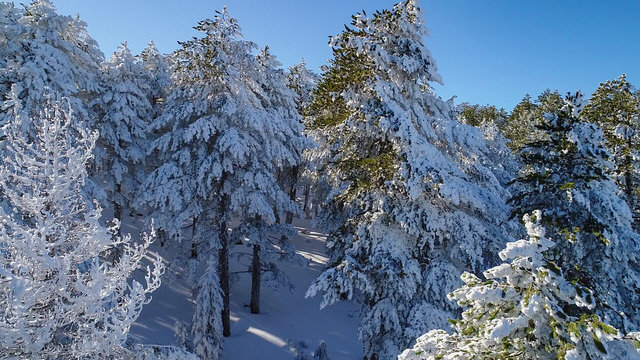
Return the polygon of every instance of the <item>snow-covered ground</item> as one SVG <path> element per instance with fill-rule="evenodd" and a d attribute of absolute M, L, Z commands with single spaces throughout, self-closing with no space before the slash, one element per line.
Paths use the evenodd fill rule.
<path fill-rule="evenodd" d="M 350 302 L 338 303 L 323 310 L 319 309 L 320 297 L 306 299 L 304 295 L 309 285 L 319 275 L 327 260 L 324 249 L 325 235 L 311 227 L 308 220 L 296 220 L 294 224 L 300 233 L 291 240 L 297 252 L 310 260 L 308 266 L 304 267 L 283 263 L 281 267 L 296 284 L 292 293 L 286 288 L 273 289 L 262 286 L 261 315 L 250 314 L 248 306 L 250 295 L 250 274 L 242 274 L 238 280 L 232 284 L 231 305 L 232 335 L 224 342 L 225 360 L 265 360 L 292 359 L 296 357 L 294 347 L 302 342 L 307 345 L 308 355 L 317 349 L 320 341 L 325 341 L 331 360 L 358 360 L 362 358 L 362 348 L 355 336 L 358 323 L 358 306 Z M 176 320 L 189 324 L 193 316 L 194 306 L 190 287 L 182 277 L 171 280 L 168 276 L 164 281 L 162 287 L 153 294 L 153 300 L 144 308 L 140 317 L 130 331 L 133 342 L 147 344 L 175 344 L 173 328 Z M 246 270 L 246 266 L 232 259 L 232 270 Z M 135 233 L 135 226 L 129 228 L 125 227 L 122 231 Z"/>

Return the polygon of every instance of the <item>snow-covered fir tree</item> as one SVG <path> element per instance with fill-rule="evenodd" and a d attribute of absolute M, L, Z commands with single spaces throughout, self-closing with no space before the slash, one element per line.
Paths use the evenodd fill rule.
<path fill-rule="evenodd" d="M 192 328 L 192 332 L 194 336 L 193 343 L 194 352 L 202 359 L 213 360 L 223 359 L 222 348 L 223 337 L 222 332 L 222 320 L 223 296 L 220 286 L 216 262 L 213 257 L 208 260 L 205 272 L 199 282 L 198 295 L 196 301 L 196 308 L 193 317 Z"/>
<path fill-rule="evenodd" d="M 500 129 L 504 124 L 507 117 L 503 109 L 498 110 L 493 106 L 486 106 L 462 104 L 455 109 L 456 115 L 460 122 L 478 127 L 482 135 L 488 150 L 484 165 L 490 168 L 503 186 L 508 188 L 510 183 L 518 173 L 520 165 L 517 158 L 509 148 L 509 141 L 505 138 Z"/>
<path fill-rule="evenodd" d="M 284 284 L 292 286 L 286 274 L 277 268 L 277 261 L 290 261 L 305 266 L 307 262 L 303 257 L 296 254 L 294 248 L 287 242 L 287 236 L 293 233 L 293 227 L 280 224 L 279 215 L 284 210 L 286 214 L 286 224 L 291 224 L 293 216 L 299 211 L 295 203 L 295 183 L 303 150 L 308 147 L 309 141 L 302 134 L 302 120 L 294 100 L 295 93 L 287 86 L 285 74 L 276 58 L 270 53 L 267 46 L 257 57 L 257 61 L 260 66 L 256 79 L 260 89 L 256 95 L 268 117 L 267 121 L 271 123 L 268 127 L 273 133 L 268 135 L 274 138 L 270 146 L 275 152 L 272 156 L 272 170 L 266 167 L 257 170 L 274 178 L 276 182 L 249 191 L 253 192 L 257 191 L 278 192 L 284 191 L 288 194 L 290 202 L 282 199 L 281 194 L 269 195 L 264 199 L 273 211 L 273 218 L 267 218 L 272 215 L 265 209 L 256 211 L 244 205 L 241 213 L 245 216 L 253 214 L 255 219 L 246 218 L 239 228 L 248 233 L 246 237 L 249 245 L 253 247 L 251 272 L 252 282 L 250 309 L 252 313 L 260 313 L 260 286 L 263 280 L 272 287 Z M 282 177 L 291 177 L 287 182 Z"/>
<path fill-rule="evenodd" d="M 144 69 L 144 75 L 149 86 L 148 89 L 147 97 L 153 108 L 153 119 L 161 114 L 162 107 L 167 97 L 171 87 L 171 82 L 170 78 L 171 74 L 170 67 L 167 58 L 158 51 L 153 41 L 151 41 L 138 57 L 141 62 Z"/>
<path fill-rule="evenodd" d="M 583 118 L 587 121 L 596 124 L 603 130 L 606 147 L 610 154 L 614 167 L 611 172 L 614 180 L 624 193 L 626 202 L 632 210 L 636 211 L 638 193 L 639 174 L 637 160 L 640 155 L 640 93 L 626 80 L 626 74 L 623 74 L 615 80 L 610 80 L 600 84 L 591 97 L 582 114 Z"/>
<path fill-rule="evenodd" d="M 326 182 L 320 182 L 321 178 L 317 176 L 319 172 L 313 171 L 313 165 L 318 147 L 312 145 L 303 151 L 301 162 L 295 174 L 297 177 L 289 179 L 289 185 L 294 190 L 302 190 L 302 211 L 305 215 L 311 207 L 315 208 L 325 200 L 328 194 Z M 306 123 L 308 119 L 308 110 L 313 100 L 313 94 L 319 80 L 319 76 L 307 68 L 304 59 L 300 63 L 293 66 L 288 69 L 287 78 L 287 85 L 294 91 L 295 95 L 296 106 L 299 114 L 303 116 L 303 123 Z M 305 125 L 305 132 L 311 139 L 313 136 Z"/>
<path fill-rule="evenodd" d="M 224 295 L 223 325 L 225 337 L 230 333 L 229 307 L 228 225 L 232 215 L 239 215 L 241 224 L 250 229 L 259 216 L 262 225 L 274 224 L 277 213 L 288 211 L 297 212 L 297 206 L 277 184 L 275 174 L 278 168 L 296 165 L 299 152 L 295 147 L 304 144 L 301 125 L 292 97 L 281 79 L 282 75 L 275 76 L 272 68 L 261 64 L 252 52 L 256 47 L 254 43 L 243 40 L 237 21 L 229 16 L 225 8 L 213 19 L 202 20 L 196 28 L 205 36 L 181 43 L 183 47 L 173 55 L 175 68 L 172 77 L 174 88 L 168 98 L 162 115 L 151 126 L 163 134 L 153 144 L 152 154 L 162 158 L 163 164 L 148 177 L 139 200 L 156 209 L 154 217 L 160 218 L 160 225 L 172 234 L 178 235 L 185 223 L 194 224 L 194 245 L 219 250 L 219 274 Z M 288 95 L 280 97 L 281 91 Z"/>
<path fill-rule="evenodd" d="M 501 126 L 505 123 L 508 116 L 506 112 L 503 108 L 498 109 L 495 105 L 484 105 L 464 103 L 458 106 L 459 118 L 460 122 L 473 126 L 478 127 L 486 126 L 492 123 Z"/>
<path fill-rule="evenodd" d="M 7 141 L 6 151 L 0 171 L 0 186 L 9 203 L 10 211 L 0 208 L 0 314 L 0 352 L 4 357 L 50 359 L 101 359 L 113 357 L 120 358 L 128 356 L 123 344 L 132 325 L 149 299 L 148 294 L 160 286 L 160 277 L 163 267 L 159 258 L 155 258 L 153 269 L 146 267 L 146 286 L 130 279 L 133 272 L 140 267 L 142 258 L 151 255 L 147 250 L 154 237 L 154 233 L 142 235 L 141 242 L 132 242 L 131 237 L 114 238 L 115 227 L 107 229 L 99 224 L 101 210 L 84 195 L 85 168 L 91 156 L 97 133 L 90 134 L 72 127 L 74 113 L 68 102 L 50 103 L 40 116 L 32 118 L 33 137 L 25 135 L 21 127 L 24 120 L 19 117 L 12 119 L 6 127 Z M 118 264 L 105 263 L 103 257 L 114 246 L 122 246 L 123 251 Z"/>
<path fill-rule="evenodd" d="M 1 2 L 0 5 L 0 112 L 4 112 L 4 103 L 8 98 L 9 92 L 11 88 L 12 80 L 11 74 L 8 70 L 11 60 L 19 51 L 20 46 L 18 38 L 22 27 L 19 23 L 20 15 L 19 10 L 13 3 L 5 2 Z M 5 121 L 9 118 L 6 118 L 2 121 Z"/>
<path fill-rule="evenodd" d="M 123 212 L 128 209 L 139 186 L 145 176 L 143 164 L 147 143 L 147 129 L 151 120 L 152 107 L 147 98 L 150 86 L 141 75 L 143 71 L 141 64 L 133 57 L 125 41 L 108 61 L 104 63 L 101 78 L 102 90 L 98 97 L 90 104 L 96 117 L 94 123 L 99 132 L 99 136 L 95 150 L 95 169 L 94 179 L 105 191 L 114 212 L 114 218 L 123 221 Z"/>
<path fill-rule="evenodd" d="M 154 42 L 150 41 L 148 44 L 137 57 L 143 68 L 142 76 L 148 85 L 146 93 L 147 101 L 151 104 L 152 110 L 150 117 L 152 123 L 161 116 L 164 109 L 164 105 L 171 89 L 171 70 L 169 57 L 160 53 L 156 47 Z M 144 151 L 145 151 L 144 168 L 140 169 L 146 174 L 150 173 L 161 165 L 161 159 L 156 156 L 148 156 L 152 142 L 169 129 L 154 129 L 150 126 L 147 126 L 146 131 L 147 142 Z M 158 229 L 158 240 L 163 247 L 168 239 L 167 232 L 163 229 Z M 145 214 L 150 211 L 146 204 L 137 203 L 135 211 Z"/>
<path fill-rule="evenodd" d="M 496 261 L 495 254 L 510 237 L 505 231 L 507 193 L 492 172 L 483 163 L 488 151 L 478 130 L 451 119 L 452 109 L 433 92 L 429 84 L 441 81 L 430 53 L 423 42 L 426 32 L 421 11 L 416 1 L 410 0 L 368 17 L 364 13 L 354 16 L 351 27 L 331 40 L 334 58 L 319 83 L 314 102 L 310 108 L 313 130 L 322 131 L 327 161 L 324 169 L 334 190 L 321 216 L 321 222 L 329 234 L 327 244 L 331 257 L 329 266 L 312 285 L 307 294 L 324 293 L 323 307 L 361 293 L 361 320 L 358 336 L 364 347 L 364 359 L 393 359 L 416 337 L 430 329 L 445 326 L 447 318 L 455 317 L 458 307 L 447 300 L 445 295 L 460 285 L 459 275 L 466 270 L 476 271 Z"/>
<path fill-rule="evenodd" d="M 537 209 L 543 210 L 543 219 L 556 242 L 551 259 L 557 262 L 568 278 L 594 290 L 596 294 L 597 313 L 606 321 L 625 331 L 638 328 L 640 319 L 639 296 L 637 292 L 640 276 L 637 264 L 640 251 L 640 238 L 633 230 L 631 213 L 624 200 L 617 196 L 619 190 L 607 174 L 611 167 L 601 131 L 596 125 L 581 121 L 580 112 L 583 105 L 582 95 L 577 93 L 564 98 L 564 107 L 552 113 L 546 113 L 538 127 L 544 134 L 543 139 L 529 143 L 521 150 L 523 169 L 515 180 L 514 193 L 510 201 L 513 205 L 512 216 L 520 217 Z"/>
<path fill-rule="evenodd" d="M 553 92 L 547 89 L 532 102 L 530 94 L 528 94 L 516 105 L 511 113 L 503 123 L 499 127 L 504 136 L 510 140 L 509 146 L 516 154 L 527 143 L 532 141 L 539 140 L 544 137 L 544 133 L 537 129 L 537 125 L 542 121 L 544 113 L 556 111 L 562 107 L 562 97 L 557 90 Z"/>
<path fill-rule="evenodd" d="M 46 102 L 44 94 L 65 97 L 74 111 L 74 122 L 88 124 L 90 118 L 86 108 L 87 101 L 92 98 L 99 89 L 98 81 L 99 65 L 103 59 L 103 55 L 94 39 L 88 35 L 85 22 L 77 18 L 57 14 L 54 5 L 48 0 L 37 0 L 27 5 L 16 14 L 10 5 L 3 5 L 3 12 L 9 12 L 8 21 L 12 24 L 5 29 L 11 32 L 12 38 L 7 39 L 8 45 L 5 49 L 6 68 L 3 68 L 3 91 L 8 88 L 8 93 L 3 93 L 4 103 L 0 113 L 0 124 L 5 123 L 16 113 L 21 114 L 23 131 L 32 133 L 30 119 L 37 116 Z M 17 14 L 17 23 L 13 23 Z"/>
<path fill-rule="evenodd" d="M 451 320 L 454 331 L 451 335 L 443 330 L 433 330 L 420 337 L 413 348 L 406 351 L 398 358 L 402 360 L 459 359 L 640 359 L 640 352 L 634 343 L 640 338 L 638 333 L 625 334 L 603 321 L 593 313 L 595 305 L 592 291 L 565 278 L 561 269 L 545 255 L 554 246 L 554 242 L 545 236 L 541 213 L 537 210 L 531 215 L 525 215 L 524 220 L 529 238 L 508 243 L 499 256 L 505 262 L 484 272 L 485 281 L 470 273 L 464 273 L 461 278 L 466 284 L 450 294 L 450 299 L 467 308 L 459 320 Z"/>

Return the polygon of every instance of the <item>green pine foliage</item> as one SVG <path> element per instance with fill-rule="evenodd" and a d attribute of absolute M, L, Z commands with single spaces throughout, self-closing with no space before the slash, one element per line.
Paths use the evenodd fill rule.
<path fill-rule="evenodd" d="M 513 208 L 511 217 L 520 217 L 539 208 L 544 212 L 543 222 L 549 229 L 557 243 L 550 256 L 571 280 L 593 289 L 599 294 L 597 313 L 606 317 L 608 321 L 619 327 L 636 326 L 638 318 L 637 292 L 633 284 L 637 284 L 636 255 L 638 251 L 638 236 L 631 227 L 632 219 L 630 210 L 618 195 L 619 190 L 609 177 L 608 172 L 611 166 L 601 130 L 597 126 L 581 121 L 582 96 L 578 93 L 564 98 L 565 104 L 559 111 L 544 114 L 543 119 L 537 127 L 544 135 L 542 139 L 529 142 L 520 152 L 523 167 L 513 185 L 512 196 L 509 200 Z"/>
<path fill-rule="evenodd" d="M 476 127 L 487 126 L 490 124 L 494 124 L 501 128 L 504 124 L 508 116 L 507 112 L 502 108 L 498 109 L 495 105 L 483 105 L 463 103 L 461 105 L 459 118 L 461 122 Z"/>
<path fill-rule="evenodd" d="M 637 333 L 624 334 L 592 312 L 595 307 L 591 290 L 578 284 L 567 281 L 562 272 L 545 254 L 556 244 L 545 236 L 545 230 L 541 224 L 543 217 L 539 210 L 523 218 L 529 238 L 509 243 L 500 253 L 503 263 L 484 272 L 485 281 L 470 273 L 464 273 L 461 277 L 465 285 L 449 294 L 449 298 L 466 308 L 461 319 L 450 321 L 454 331 L 450 334 L 442 330 L 433 330 L 417 339 L 416 345 L 402 353 L 399 360 L 445 359 L 450 360 L 489 359 L 637 359 L 640 355 L 637 346 Z"/>
<path fill-rule="evenodd" d="M 607 149 L 612 154 L 612 161 L 615 166 L 611 173 L 617 184 L 625 193 L 627 203 L 631 209 L 635 209 L 637 203 L 636 199 L 640 190 L 639 185 L 637 160 L 640 150 L 640 93 L 625 79 L 627 75 L 623 74 L 615 80 L 610 80 L 600 84 L 593 94 L 582 115 L 586 121 L 596 124 L 603 130 Z"/>
<path fill-rule="evenodd" d="M 608 154 L 595 137 L 591 140 L 597 142 L 586 152 L 578 147 L 582 144 L 574 139 L 575 131 L 583 124 L 574 114 L 579 110 L 581 94 L 566 97 L 567 103 L 560 111 L 545 114 L 536 126 L 541 135 L 542 139 L 528 142 L 519 152 L 524 167 L 514 182 L 518 186 L 509 202 L 513 204 L 512 217 L 520 217 L 536 209 L 545 209 L 545 222 L 555 230 L 565 235 L 567 240 L 576 241 L 576 231 L 602 235 L 606 225 L 589 214 L 585 214 L 577 202 L 573 201 L 574 192 L 587 190 L 590 182 L 609 179 L 606 174 Z M 596 137 L 597 129 L 592 129 Z M 583 221 L 575 221 L 581 217 Z"/>
<path fill-rule="evenodd" d="M 505 137 L 510 140 L 508 146 L 516 153 L 520 151 L 528 142 L 544 138 L 544 133 L 536 127 L 543 121 L 543 114 L 549 112 L 553 112 L 560 109 L 563 105 L 562 97 L 557 90 L 553 92 L 547 89 L 546 91 L 539 95 L 535 101 L 531 101 L 531 96 L 527 94 L 515 107 L 511 113 L 507 118 L 499 127 Z"/>

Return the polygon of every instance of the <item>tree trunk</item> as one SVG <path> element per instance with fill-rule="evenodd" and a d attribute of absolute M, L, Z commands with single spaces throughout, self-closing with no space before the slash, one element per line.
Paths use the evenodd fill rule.
<path fill-rule="evenodd" d="M 300 167 L 296 166 L 293 170 L 291 176 L 293 177 L 290 190 L 289 193 L 290 199 L 295 202 L 296 201 L 297 185 L 298 180 L 300 171 Z M 293 218 L 293 214 L 291 211 L 287 211 L 285 221 L 286 224 L 292 224 Z"/>
<path fill-rule="evenodd" d="M 196 238 L 195 239 L 196 230 L 196 226 L 198 218 L 194 217 L 192 225 L 192 229 L 191 250 L 191 258 L 196 259 L 198 256 L 198 242 Z"/>
<path fill-rule="evenodd" d="M 273 209 L 275 216 L 275 222 L 276 224 L 280 224 L 281 223 L 280 214 L 279 210 L 275 207 L 273 207 Z"/>
<path fill-rule="evenodd" d="M 293 218 L 293 214 L 291 211 L 287 211 L 286 216 L 285 223 L 288 224 L 292 224 Z M 294 185 L 291 190 L 290 194 L 289 194 L 291 199 L 294 201 L 295 201 L 296 197 L 296 189 L 295 185 Z"/>
<path fill-rule="evenodd" d="M 302 209 L 305 216 L 308 209 L 308 204 L 310 193 L 310 184 L 305 184 L 304 191 L 304 198 L 303 209 Z"/>
<path fill-rule="evenodd" d="M 121 234 L 122 220 L 123 222 L 122 215 L 122 206 L 116 202 L 114 202 L 114 218 L 118 220 L 120 222 L 120 226 L 117 231 L 117 236 L 121 238 Z M 117 194 L 120 194 L 122 190 L 121 189 L 121 184 L 117 184 L 115 190 Z"/>
<path fill-rule="evenodd" d="M 230 282 L 228 236 L 226 215 L 223 215 L 219 223 L 219 234 L 220 246 L 218 262 L 219 266 L 220 286 L 223 293 L 222 326 L 223 324 L 223 336 L 228 337 L 231 335 L 230 326 Z M 226 211 L 228 200 L 228 196 L 224 194 L 221 203 L 221 211 Z"/>
<path fill-rule="evenodd" d="M 261 277 L 260 260 L 260 245 L 255 244 L 253 247 L 252 272 L 252 285 L 251 289 L 250 310 L 252 314 L 260 314 L 260 281 Z"/>

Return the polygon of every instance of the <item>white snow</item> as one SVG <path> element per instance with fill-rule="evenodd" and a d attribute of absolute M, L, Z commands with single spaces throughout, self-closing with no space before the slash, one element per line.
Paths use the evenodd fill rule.
<path fill-rule="evenodd" d="M 261 315 L 250 314 L 248 306 L 250 295 L 250 274 L 240 274 L 238 281 L 233 282 L 231 290 L 231 337 L 225 339 L 223 346 L 226 360 L 295 359 L 294 344 L 305 341 L 309 355 L 318 348 L 320 341 L 325 341 L 331 359 L 348 360 L 362 360 L 362 347 L 356 338 L 359 306 L 352 302 L 344 301 L 320 311 L 320 297 L 305 298 L 305 292 L 313 280 L 320 274 L 328 260 L 324 249 L 325 235 L 311 226 L 308 220 L 295 219 L 294 224 L 299 233 L 291 239 L 296 252 L 309 260 L 309 266 L 303 267 L 283 262 L 277 265 L 289 276 L 296 286 L 291 294 L 286 287 L 275 289 L 263 286 L 261 301 Z M 152 301 L 144 307 L 141 315 L 131 329 L 130 337 L 133 342 L 145 344 L 176 344 L 173 331 L 175 321 L 179 320 L 188 324 L 191 320 L 195 306 L 190 287 L 183 278 L 170 281 L 165 277 L 161 288 L 154 292 Z M 231 272 L 247 270 L 247 264 L 241 264 L 231 255 Z M 231 254 L 246 250 L 241 245 L 231 249 Z M 130 224 L 126 231 L 134 231 Z"/>

